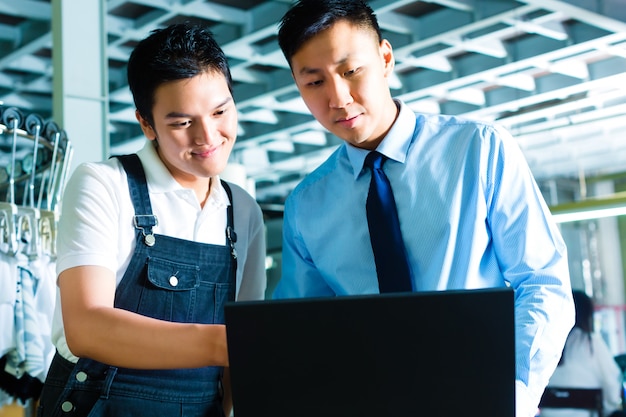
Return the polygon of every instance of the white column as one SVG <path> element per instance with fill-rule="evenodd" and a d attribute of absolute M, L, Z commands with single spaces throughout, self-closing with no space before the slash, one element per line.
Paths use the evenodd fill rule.
<path fill-rule="evenodd" d="M 598 255 L 600 259 L 602 274 L 603 290 L 602 288 L 603 303 L 607 305 L 623 305 L 625 300 L 624 287 L 624 281 L 622 265 L 621 246 L 618 226 L 616 217 L 608 217 L 597 220 L 598 228 Z M 610 195 L 614 193 L 613 181 L 604 181 L 594 184 L 594 196 L 603 196 Z"/>
<path fill-rule="evenodd" d="M 53 119 L 65 130 L 74 150 L 69 172 L 80 162 L 102 160 L 108 157 L 109 149 L 108 118 L 108 81 L 106 47 L 107 42 L 105 21 L 106 17 L 105 0 L 52 0 L 53 66 Z"/>
<path fill-rule="evenodd" d="M 624 283 L 622 264 L 621 246 L 618 225 L 616 216 L 597 219 L 598 230 L 596 235 L 598 240 L 598 255 L 602 277 L 601 281 L 602 285 L 600 302 L 604 308 L 600 319 L 603 334 L 614 354 L 622 352 L 626 349 L 626 338 L 624 326 L 624 316 L 622 308 L 625 302 Z M 597 182 L 593 187 L 595 196 L 606 196 L 614 193 L 614 185 L 612 181 Z"/>

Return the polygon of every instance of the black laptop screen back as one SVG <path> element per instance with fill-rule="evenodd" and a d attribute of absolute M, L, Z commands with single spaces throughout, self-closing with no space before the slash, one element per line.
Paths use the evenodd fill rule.
<path fill-rule="evenodd" d="M 225 310 L 235 417 L 406 416 L 422 415 L 442 417 L 468 415 L 514 417 L 515 364 L 513 291 L 509 289 L 452 291 L 403 294 L 228 303 Z"/>

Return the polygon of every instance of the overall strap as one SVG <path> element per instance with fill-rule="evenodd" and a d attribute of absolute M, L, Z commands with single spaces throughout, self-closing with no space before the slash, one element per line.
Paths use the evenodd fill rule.
<path fill-rule="evenodd" d="M 234 230 L 234 226 L 233 201 L 232 192 L 230 187 L 226 181 L 221 180 L 221 183 L 228 196 L 230 204 L 227 209 L 227 221 L 226 236 L 228 243 L 230 247 L 231 255 L 233 265 L 232 272 L 232 284 L 236 285 L 237 257 L 235 246 L 235 242 L 237 241 L 237 236 Z"/>
<path fill-rule="evenodd" d="M 155 242 L 155 238 L 151 228 L 158 224 L 158 219 L 152 212 L 147 183 L 144 170 L 140 160 L 136 153 L 128 155 L 116 156 L 121 163 L 127 174 L 129 189 L 131 200 L 135 209 L 134 223 L 136 228 L 141 230 L 144 237 L 144 243 L 149 246 L 153 246 Z M 235 246 L 237 240 L 237 236 L 234 230 L 234 219 L 232 191 L 228 183 L 222 180 L 221 183 L 228 196 L 230 203 L 227 209 L 227 219 L 226 236 L 230 251 L 233 264 L 232 280 L 234 285 L 236 282 L 237 258 Z"/>
<path fill-rule="evenodd" d="M 137 154 L 116 156 L 121 163 L 127 174 L 130 196 L 135 210 L 134 223 L 135 227 L 141 230 L 144 236 L 144 242 L 149 246 L 154 245 L 154 236 L 151 228 L 158 224 L 158 219 L 152 212 L 147 183 L 144 170 L 140 160 Z"/>
<path fill-rule="evenodd" d="M 231 248 L 231 252 L 234 259 L 237 259 L 236 251 L 233 244 L 237 241 L 237 236 L 234 230 L 233 200 L 231 188 L 226 181 L 221 180 L 221 183 L 228 196 L 230 203 L 227 209 L 227 221 L 226 236 Z"/>

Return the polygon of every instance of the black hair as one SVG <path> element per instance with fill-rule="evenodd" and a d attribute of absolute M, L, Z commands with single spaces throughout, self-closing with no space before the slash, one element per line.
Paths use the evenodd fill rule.
<path fill-rule="evenodd" d="M 370 29 L 376 34 L 379 44 L 382 39 L 381 31 L 376 16 L 371 7 L 361 0 L 299 0 L 286 13 L 280 21 L 278 35 L 278 43 L 290 66 L 292 57 L 302 46 L 306 42 L 319 33 L 329 28 L 338 21 L 345 21 L 362 28 Z"/>
<path fill-rule="evenodd" d="M 155 91 L 160 85 L 172 81 L 192 78 L 197 75 L 208 72 L 221 72 L 224 76 L 232 95 L 232 79 L 227 59 L 223 51 L 213 37 L 212 33 L 205 27 L 188 23 L 177 23 L 164 28 L 153 30 L 149 36 L 139 42 L 131 53 L 128 63 L 127 74 L 129 87 L 133 96 L 135 105 L 140 115 L 153 126 L 153 117 L 152 113 Z"/>
<path fill-rule="evenodd" d="M 592 298 L 588 296 L 585 292 L 578 290 L 574 290 L 572 293 L 575 306 L 575 321 L 574 328 L 580 328 L 586 335 L 590 345 L 592 349 L 591 340 L 591 336 L 594 330 L 594 304 Z M 558 365 L 562 365 L 564 361 L 564 355 L 565 351 L 564 350 Z"/>
<path fill-rule="evenodd" d="M 574 290 L 573 293 L 574 302 L 576 310 L 574 327 L 578 327 L 586 333 L 588 334 L 593 333 L 594 329 L 593 319 L 594 307 L 592 299 L 587 294 L 582 291 Z"/>

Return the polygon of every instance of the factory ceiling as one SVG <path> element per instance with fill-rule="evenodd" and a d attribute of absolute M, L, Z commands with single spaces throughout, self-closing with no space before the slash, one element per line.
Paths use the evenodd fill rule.
<path fill-rule="evenodd" d="M 384 36 L 394 45 L 396 67 L 391 83 L 393 94 L 419 112 L 454 114 L 501 124 L 510 130 L 521 147 L 539 184 L 545 189 L 554 184 L 575 183 L 579 188 L 581 180 L 620 175 L 626 164 L 626 0 L 433 0 L 427 1 L 377 0 L 369 2 L 378 16 Z M 109 0 L 105 2 L 106 14 L 110 149 L 114 152 L 135 147 L 143 140 L 134 115 L 134 108 L 125 78 L 126 61 L 133 46 L 155 28 L 176 22 L 195 21 L 209 25 L 230 60 L 239 115 L 239 134 L 231 160 L 243 165 L 255 184 L 257 201 L 266 206 L 280 206 L 294 185 L 339 146 L 340 140 L 325 131 L 310 115 L 294 86 L 288 66 L 276 42 L 277 23 L 291 1 L 231 0 Z M 52 110 L 52 4 L 44 0 L 0 0 L 0 103 L 50 117 Z"/>

